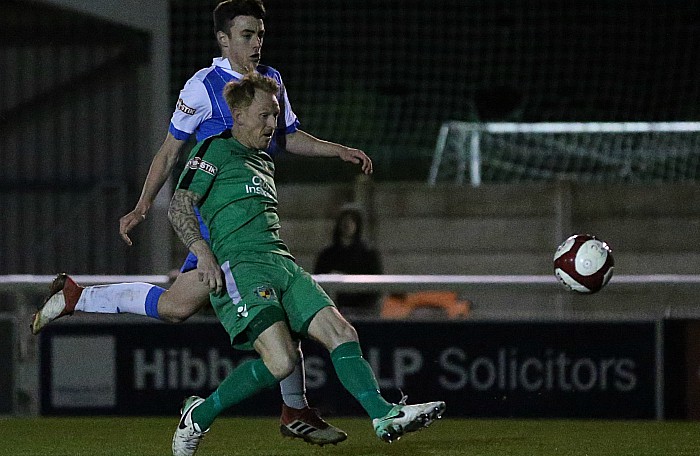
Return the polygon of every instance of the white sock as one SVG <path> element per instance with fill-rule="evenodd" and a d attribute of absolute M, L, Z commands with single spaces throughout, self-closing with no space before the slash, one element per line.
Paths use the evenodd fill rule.
<path fill-rule="evenodd" d="M 289 407 L 297 409 L 302 409 L 308 407 L 308 403 L 305 394 L 305 380 L 303 360 L 303 355 L 300 351 L 299 359 L 293 372 L 287 377 L 280 381 L 280 387 L 284 403 Z"/>
<path fill-rule="evenodd" d="M 135 283 L 125 283 L 85 287 L 76 305 L 75 310 L 92 313 L 128 313 L 140 315 L 146 315 L 158 318 L 156 309 L 155 314 L 153 308 L 157 309 L 157 300 L 164 290 L 151 284 L 137 282 Z"/>

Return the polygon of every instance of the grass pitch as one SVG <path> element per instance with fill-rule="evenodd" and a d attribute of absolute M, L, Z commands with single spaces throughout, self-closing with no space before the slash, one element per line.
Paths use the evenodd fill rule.
<path fill-rule="evenodd" d="M 221 417 L 214 425 L 197 452 L 197 456 L 421 456 L 497 456 L 521 455 L 534 456 L 695 456 L 700 455 L 700 424 L 694 422 L 616 421 L 516 420 L 475 420 L 443 418 L 428 429 L 406 436 L 390 445 L 379 441 L 374 435 L 368 419 L 350 418 L 335 418 L 330 421 L 349 432 L 348 440 L 336 446 L 315 447 L 296 439 L 281 438 L 276 418 L 241 418 Z M 0 455 L 43 456 L 128 456 L 169 455 L 171 438 L 178 419 L 174 417 L 165 418 L 96 417 L 92 418 L 0 418 Z"/>

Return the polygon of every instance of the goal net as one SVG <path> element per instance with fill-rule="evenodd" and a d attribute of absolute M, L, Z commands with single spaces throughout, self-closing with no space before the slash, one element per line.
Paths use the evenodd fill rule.
<path fill-rule="evenodd" d="M 489 123 L 445 122 L 440 129 L 428 181 L 431 185 L 443 180 L 460 184 L 469 182 L 476 187 L 483 182 L 509 182 L 564 179 L 588 182 L 670 182 L 697 181 L 700 177 L 700 122 L 638 122 L 616 123 L 599 122 L 583 123 Z"/>
<path fill-rule="evenodd" d="M 302 1 L 266 0 L 267 15 L 263 62 L 280 71 L 303 130 L 320 137 L 365 150 L 376 164 L 374 178 L 424 180 L 430 167 L 436 136 L 442 123 L 449 120 L 489 122 L 658 122 L 700 120 L 700 32 L 698 0 L 598 0 L 576 1 L 546 0 L 402 0 Z M 210 64 L 212 56 L 219 55 L 211 24 L 211 11 L 218 0 L 171 0 L 172 105 L 181 87 L 195 71 Z M 314 180 L 335 178 L 329 170 L 336 162 L 323 161 L 321 172 L 312 175 Z M 299 161 L 301 174 L 311 176 L 308 157 Z"/>

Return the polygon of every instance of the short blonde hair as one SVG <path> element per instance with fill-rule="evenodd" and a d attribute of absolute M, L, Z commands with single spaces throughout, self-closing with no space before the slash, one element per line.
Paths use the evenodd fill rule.
<path fill-rule="evenodd" d="M 245 109 L 251 105 L 255 95 L 255 91 L 259 90 L 276 95 L 279 91 L 279 84 L 273 79 L 255 72 L 250 72 L 244 76 L 241 80 L 232 80 L 225 85 L 223 92 L 224 97 L 231 111 L 235 109 Z"/>

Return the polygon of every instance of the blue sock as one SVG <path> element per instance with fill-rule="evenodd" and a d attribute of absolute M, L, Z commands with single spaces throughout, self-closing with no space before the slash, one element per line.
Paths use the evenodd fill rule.
<path fill-rule="evenodd" d="M 162 288 L 157 286 L 153 286 L 149 291 L 146 297 L 145 302 L 145 307 L 146 315 L 156 319 L 160 319 L 158 312 L 158 302 L 160 297 L 165 290 Z"/>

